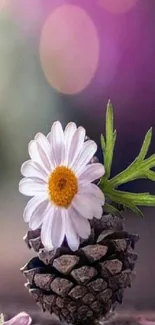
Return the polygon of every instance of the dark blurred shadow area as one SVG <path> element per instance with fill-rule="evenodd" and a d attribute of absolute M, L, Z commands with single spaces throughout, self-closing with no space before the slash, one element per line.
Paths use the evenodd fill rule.
<path fill-rule="evenodd" d="M 22 219 L 23 210 L 27 200 L 18 193 L 18 185 L 20 178 L 20 167 L 22 162 L 28 159 L 27 145 L 37 132 L 48 133 L 54 120 L 60 120 L 64 125 L 70 121 L 74 121 L 79 125 L 83 125 L 87 130 L 88 135 L 100 144 L 100 134 L 104 133 L 105 115 L 107 101 L 110 97 L 114 107 L 115 125 L 118 131 L 118 135 L 113 166 L 113 175 L 125 168 L 133 160 L 140 150 L 145 134 L 151 126 L 155 127 L 155 66 L 154 62 L 155 54 L 155 0 L 137 0 L 127 7 L 116 6 L 109 8 L 93 0 L 85 1 L 53 1 L 53 5 L 49 0 L 23 1 L 15 0 L 2 6 L 0 1 L 0 261 L 0 305 L 6 306 L 12 302 L 37 308 L 24 287 L 24 279 L 19 269 L 33 256 L 33 252 L 29 251 L 22 240 L 27 228 Z M 85 63 L 83 71 L 77 58 L 81 55 L 82 49 L 77 48 L 72 62 L 65 46 L 70 46 L 69 53 L 77 46 L 76 40 L 72 47 L 65 33 L 63 47 L 57 46 L 56 51 L 50 59 L 54 61 L 52 69 L 49 65 L 49 72 L 58 78 L 51 84 L 51 75 L 47 77 L 47 68 L 45 60 L 49 61 L 50 49 L 47 45 L 52 44 L 53 37 L 56 45 L 56 35 L 60 36 L 60 29 L 48 30 L 50 37 L 40 59 L 40 38 L 46 21 L 55 8 L 64 4 L 80 6 L 91 18 L 94 25 L 90 23 L 92 34 L 92 43 L 95 33 L 92 26 L 96 26 L 98 37 L 99 50 L 95 44 L 94 56 L 92 60 L 98 55 L 98 64 L 87 85 L 81 86 L 81 74 L 88 79 L 87 71 L 93 67 L 93 60 L 87 67 L 86 52 L 84 62 L 80 56 L 80 61 Z M 128 212 L 126 216 L 126 227 L 131 231 L 140 234 L 140 240 L 137 246 L 137 250 L 139 257 L 136 270 L 137 274 L 131 289 L 127 290 L 122 308 L 144 309 L 155 309 L 155 238 L 154 234 L 155 224 L 155 209 L 151 209 L 144 209 L 145 218 L 141 219 Z M 124 189 L 130 191 L 150 191 L 155 195 L 155 185 L 145 181 L 125 185 Z M 64 52 L 64 65 L 69 73 L 66 77 L 70 88 L 60 82 L 66 79 L 59 71 L 59 64 L 63 62 L 63 56 Z M 79 92 L 75 92 L 73 87 L 77 72 L 77 85 L 83 87 Z M 155 153 L 155 131 L 154 129 L 150 153 Z M 87 21 L 86 16 L 83 27 L 79 24 L 76 33 L 83 28 L 83 35 Z M 70 34 L 71 30 L 70 25 L 65 25 L 71 39 L 75 36 Z M 91 49 L 91 36 L 87 46 Z M 68 68 L 69 61 L 75 65 Z M 72 89 L 72 93 L 67 93 L 66 89 Z M 100 150 L 99 155 L 102 160 Z"/>

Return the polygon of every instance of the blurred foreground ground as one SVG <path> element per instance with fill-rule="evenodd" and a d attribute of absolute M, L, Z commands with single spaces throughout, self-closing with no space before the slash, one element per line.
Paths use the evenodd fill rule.
<path fill-rule="evenodd" d="M 155 313 L 151 311 L 145 312 L 140 312 L 132 310 L 129 311 L 120 311 L 113 314 L 108 318 L 107 319 L 105 323 L 107 325 L 153 325 L 155 322 Z M 41 313 L 38 309 L 26 308 L 22 307 L 24 311 L 28 312 L 32 319 L 32 325 L 59 325 L 61 324 L 57 318 L 53 315 L 52 316 L 45 313 Z M 19 312 L 21 311 L 21 305 L 12 304 L 6 307 L 6 306 L 3 308 L 5 321 L 10 319 Z M 2 305 L 0 305 L 0 309 Z"/>

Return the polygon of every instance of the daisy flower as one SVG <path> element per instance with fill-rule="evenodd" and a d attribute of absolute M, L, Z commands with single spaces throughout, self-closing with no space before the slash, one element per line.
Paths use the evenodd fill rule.
<path fill-rule="evenodd" d="M 28 149 L 29 155 L 31 159 L 23 163 L 21 168 L 21 172 L 24 177 L 19 184 L 19 191 L 26 196 L 32 196 L 25 209 L 23 217 L 25 222 L 29 223 L 30 229 L 35 230 L 41 227 L 41 239 L 44 246 L 47 250 L 60 247 L 66 237 L 69 248 L 74 251 L 78 249 L 80 242 L 80 238 L 87 239 L 90 235 L 91 229 L 89 219 L 95 218 L 101 218 L 102 214 L 102 207 L 105 201 L 103 193 L 98 186 L 92 183 L 103 176 L 104 172 L 104 166 L 99 163 L 94 163 L 90 164 L 90 161 L 94 155 L 97 149 L 97 145 L 94 141 L 90 140 L 85 141 L 86 133 L 84 127 L 77 127 L 75 123 L 71 122 L 67 125 L 64 131 L 59 120 L 52 125 L 51 132 L 46 136 L 39 132 L 29 144 Z"/>

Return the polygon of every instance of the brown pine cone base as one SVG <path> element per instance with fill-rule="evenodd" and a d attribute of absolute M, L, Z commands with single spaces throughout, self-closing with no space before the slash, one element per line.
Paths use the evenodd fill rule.
<path fill-rule="evenodd" d="M 134 251 L 135 242 L 139 239 L 137 235 L 132 235 L 127 232 L 123 231 L 122 221 L 118 218 L 110 216 L 103 216 L 102 220 L 92 223 L 92 232 L 89 240 L 82 242 L 78 251 L 72 252 L 65 243 L 63 247 L 50 252 L 46 252 L 42 245 L 40 238 L 40 230 L 28 232 L 25 240 L 29 247 L 33 247 L 34 250 L 38 252 L 38 257 L 35 257 L 21 269 L 27 280 L 26 286 L 32 296 L 43 311 L 47 311 L 56 315 L 62 321 L 76 325 L 89 324 L 94 324 L 99 320 L 106 316 L 110 310 L 115 308 L 118 303 L 122 304 L 124 289 L 131 286 L 133 275 L 133 270 L 137 259 L 137 255 Z"/>

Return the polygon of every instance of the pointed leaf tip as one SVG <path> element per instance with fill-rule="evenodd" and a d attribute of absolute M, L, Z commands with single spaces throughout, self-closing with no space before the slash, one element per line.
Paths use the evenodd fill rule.
<path fill-rule="evenodd" d="M 152 138 L 152 128 L 150 128 L 146 134 L 141 148 L 139 155 L 137 159 L 140 161 L 143 161 L 145 158 L 148 152 Z"/>

